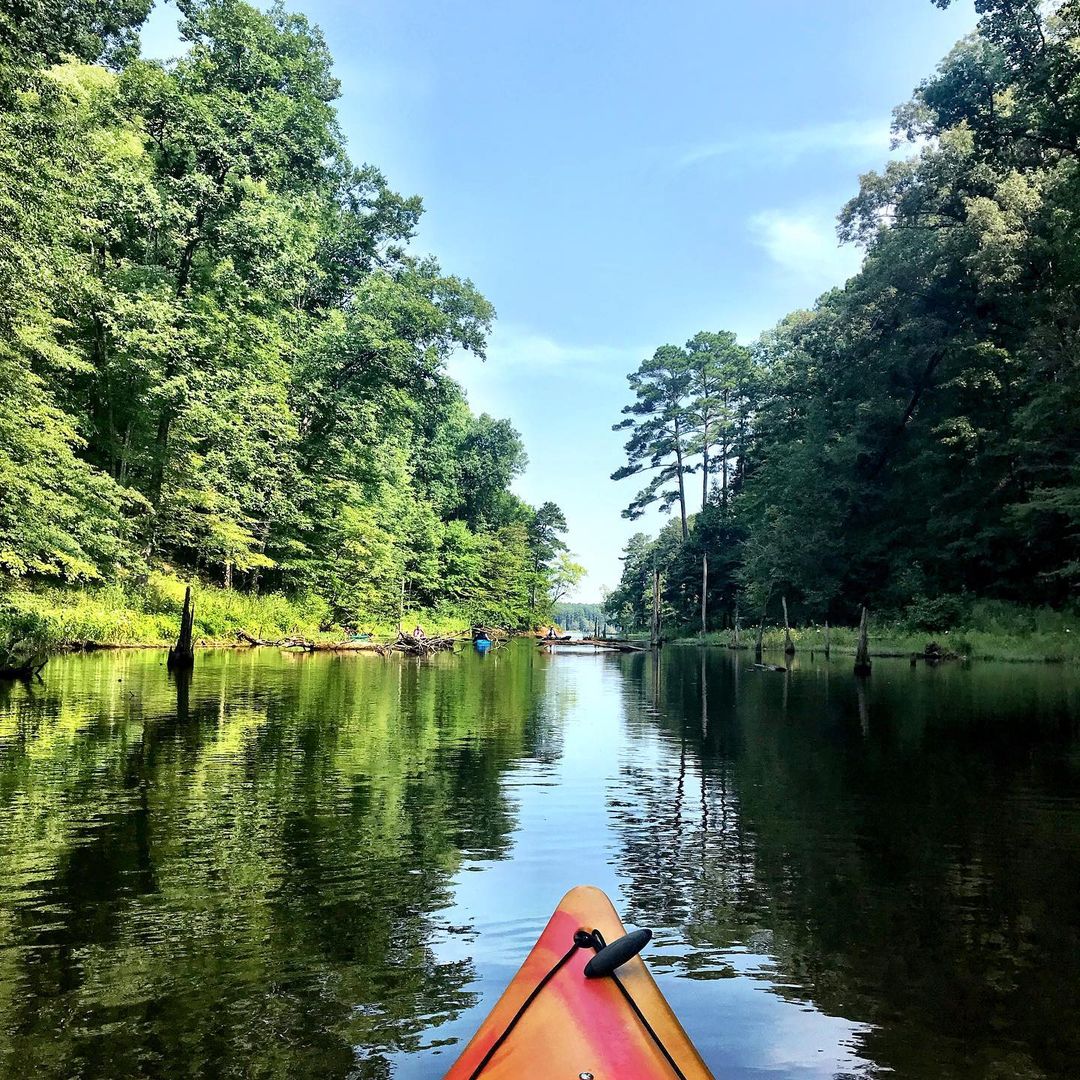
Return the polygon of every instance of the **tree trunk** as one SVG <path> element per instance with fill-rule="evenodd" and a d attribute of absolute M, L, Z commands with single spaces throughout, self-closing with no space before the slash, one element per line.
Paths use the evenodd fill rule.
<path fill-rule="evenodd" d="M 659 568 L 654 567 L 653 576 L 652 621 L 651 626 L 650 643 L 654 648 L 660 645 L 660 572 Z"/>
<path fill-rule="evenodd" d="M 703 560 L 702 583 L 701 609 L 701 614 L 702 634 L 707 634 L 707 600 L 708 578 L 708 562 L 707 553 L 703 553 Z"/>
<path fill-rule="evenodd" d="M 854 670 L 856 675 L 864 676 L 871 674 L 871 664 L 868 645 L 869 616 L 868 609 L 863 605 L 861 613 L 858 642 Z"/>
<path fill-rule="evenodd" d="M 794 655 L 796 651 L 793 641 L 791 637 L 786 600 L 786 594 L 782 598 L 782 604 L 784 617 L 785 633 L 785 655 L 790 657 Z"/>
<path fill-rule="evenodd" d="M 722 497 L 721 502 L 722 508 L 726 511 L 728 504 L 728 460 L 729 452 L 727 418 L 728 414 L 728 395 L 725 391 L 724 398 L 724 422 L 723 437 L 721 441 L 722 465 Z"/>
<path fill-rule="evenodd" d="M 157 433 L 155 443 L 156 453 L 151 477 L 150 490 L 151 501 L 155 508 L 160 505 L 172 418 L 172 407 L 167 405 L 163 407 L 162 411 L 159 417 Z"/>
<path fill-rule="evenodd" d="M 825 628 L 824 652 L 825 658 L 829 660 L 831 651 L 830 636 L 830 628 L 829 623 L 826 619 L 824 630 Z"/>
<path fill-rule="evenodd" d="M 167 669 L 172 670 L 189 668 L 193 667 L 194 657 L 192 639 L 194 608 L 190 585 L 186 587 L 177 645 L 169 650 L 167 661 Z"/>
<path fill-rule="evenodd" d="M 710 442 L 709 439 L 709 420 L 707 415 L 703 422 L 703 457 L 702 470 L 703 474 L 702 487 L 702 509 L 707 505 L 708 497 L 709 467 L 710 462 L 709 455 Z"/>
<path fill-rule="evenodd" d="M 762 657 L 764 623 L 767 613 L 768 602 L 771 598 L 772 584 L 770 584 L 763 606 L 762 614 L 759 624 L 755 648 L 755 659 L 760 664 Z"/>
<path fill-rule="evenodd" d="M 678 479 L 678 489 L 680 506 L 682 539 L 684 543 L 688 537 L 688 531 L 685 486 L 685 479 L 683 461 L 683 452 L 678 422 L 676 419 L 674 428 L 675 434 L 675 445 Z"/>

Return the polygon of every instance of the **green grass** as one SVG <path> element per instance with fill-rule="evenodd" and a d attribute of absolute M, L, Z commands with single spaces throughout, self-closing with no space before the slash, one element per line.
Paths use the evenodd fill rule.
<path fill-rule="evenodd" d="M 165 646 L 175 642 L 186 582 L 167 572 L 152 572 L 145 584 L 73 588 L 12 588 L 0 594 L 0 646 L 22 640 L 48 651 L 88 645 L 100 647 Z M 194 587 L 195 605 L 194 634 L 197 645 L 236 644 L 238 630 L 263 640 L 278 640 L 287 637 L 339 641 L 347 636 L 347 630 L 333 621 L 330 606 L 316 596 L 254 595 L 198 584 Z M 429 636 L 458 632 L 468 627 L 467 617 L 451 611 L 410 611 L 405 611 L 405 629 L 410 630 L 419 622 Z M 359 629 L 380 638 L 393 639 L 397 631 L 396 621 L 360 620 Z"/>
<path fill-rule="evenodd" d="M 878 621 L 871 619 L 870 650 L 872 656 L 907 655 L 922 652 L 930 641 L 935 641 L 947 652 L 970 659 L 999 660 L 1023 662 L 1080 662 L 1080 613 L 1042 608 L 1027 608 L 998 601 L 977 601 L 969 604 L 958 625 L 929 629 L 913 625 L 901 617 Z M 824 628 L 811 626 L 791 629 L 792 638 L 798 652 L 821 651 L 824 647 Z M 857 629 L 834 626 L 831 630 L 831 649 L 834 654 L 855 654 Z M 702 643 L 725 646 L 731 643 L 730 630 L 706 635 L 689 635 L 676 639 L 684 643 Z M 784 632 L 782 627 L 766 627 L 762 645 L 766 651 L 776 653 L 784 650 Z M 739 643 L 754 647 L 756 626 L 742 630 Z"/>
<path fill-rule="evenodd" d="M 185 585 L 179 578 L 155 571 L 144 585 L 123 587 L 118 585 L 81 589 L 70 588 L 10 589 L 0 599 L 0 636 L 31 635 L 53 648 L 82 643 L 103 646 L 170 644 L 176 638 Z M 290 598 L 276 594 L 253 596 L 209 586 L 196 586 L 194 636 L 201 643 L 235 641 L 238 629 L 260 638 L 279 638 L 292 635 L 312 636 L 328 628 L 329 607 L 314 598 Z"/>

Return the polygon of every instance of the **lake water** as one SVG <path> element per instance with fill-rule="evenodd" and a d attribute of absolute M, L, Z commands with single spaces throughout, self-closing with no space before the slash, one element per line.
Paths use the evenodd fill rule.
<path fill-rule="evenodd" d="M 200 653 L 191 681 L 171 678 L 158 651 L 109 652 L 51 660 L 40 684 L 0 684 L 0 1074 L 6 1078 L 188 1076 L 439 1078 L 507 982 L 565 890 L 582 881 L 605 888 L 627 923 L 656 930 L 646 962 L 717 1077 L 1075 1078 L 1080 1058 L 1080 674 L 1070 668 L 984 664 L 912 670 L 904 661 L 877 661 L 870 680 L 855 680 L 850 661 L 798 658 L 791 674 L 755 672 L 746 653 L 668 647 L 661 657 L 545 654 L 525 640 L 483 657 L 471 651 L 426 661 L 236 650 Z"/>

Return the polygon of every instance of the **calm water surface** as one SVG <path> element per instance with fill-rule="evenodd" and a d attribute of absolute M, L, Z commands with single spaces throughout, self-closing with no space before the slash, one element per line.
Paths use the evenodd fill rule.
<path fill-rule="evenodd" d="M 54 1077 L 192 1076 L 438 1078 L 505 985 L 563 892 L 581 881 L 605 887 L 627 922 L 657 931 L 647 962 L 717 1077 L 1076 1077 L 1080 1035 L 1080 674 L 1062 667 L 986 665 L 925 670 L 880 660 L 865 684 L 850 676 L 850 661 L 799 660 L 790 675 L 754 672 L 746 654 L 672 647 L 662 657 L 546 655 L 522 641 L 484 657 L 471 653 L 426 661 L 231 651 L 201 653 L 190 682 L 171 679 L 158 652 L 105 653 L 52 660 L 38 685 L 0 684 L 0 1075 Z"/>

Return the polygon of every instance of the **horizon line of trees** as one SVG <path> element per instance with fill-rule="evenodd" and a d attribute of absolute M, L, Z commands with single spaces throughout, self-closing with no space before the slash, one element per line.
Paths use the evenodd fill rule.
<path fill-rule="evenodd" d="M 377 167 L 349 160 L 333 103 L 340 92 L 324 37 L 301 15 L 233 0 L 178 0 L 185 54 L 168 64 L 140 58 L 137 35 L 153 0 L 86 0 L 31 6 L 0 0 L 0 577 L 0 594 L 20 584 L 138 581 L 151 565 L 170 565 L 234 589 L 315 593 L 330 601 L 336 617 L 352 621 L 393 615 L 405 588 L 411 606 L 458 612 L 482 622 L 520 627 L 538 621 L 581 572 L 565 553 L 563 512 L 553 503 L 531 508 L 509 490 L 527 460 L 520 437 L 508 421 L 473 414 L 443 363 L 458 348 L 482 358 L 495 311 L 472 283 L 409 251 L 423 205 L 392 190 Z"/>
<path fill-rule="evenodd" d="M 625 547 L 623 577 L 604 605 L 610 618 L 628 628 L 649 625 L 652 568 L 663 572 L 665 614 L 684 626 L 700 624 L 703 556 L 708 555 L 710 627 L 759 620 L 769 600 L 786 596 L 794 620 L 852 622 L 861 604 L 892 611 L 975 598 L 1060 606 L 1073 598 L 1080 576 L 1080 8 L 1076 0 L 1045 5 L 977 0 L 980 22 L 894 114 L 894 137 L 922 145 L 917 154 L 862 177 L 859 192 L 839 214 L 839 238 L 865 247 L 864 266 L 844 286 L 827 292 L 810 311 L 794 312 L 746 349 L 730 333 L 698 334 L 682 348 L 665 345 L 628 377 L 635 397 L 616 429 L 628 429 L 627 464 L 612 477 L 649 476 L 623 515 L 636 520 L 651 504 L 680 513 L 655 539 L 637 533 Z M 687 514 L 688 482 L 694 472 L 703 478 L 702 510 Z"/>

